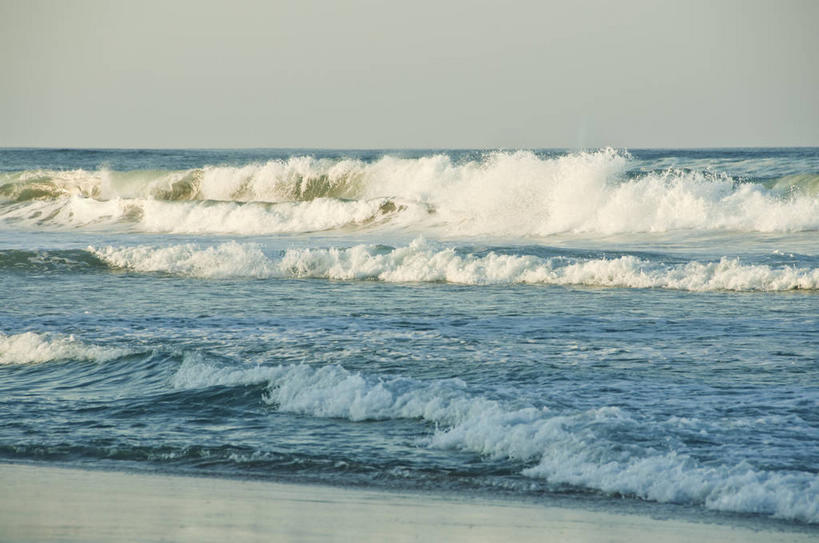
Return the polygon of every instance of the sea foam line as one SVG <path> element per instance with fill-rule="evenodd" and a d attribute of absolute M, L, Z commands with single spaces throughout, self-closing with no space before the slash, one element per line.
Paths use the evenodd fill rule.
<path fill-rule="evenodd" d="M 344 418 L 354 421 L 401 419 L 418 419 L 435 426 L 425 443 L 428 447 L 470 451 L 491 457 L 513 459 L 531 464 L 521 473 L 526 476 L 612 494 L 628 495 L 659 502 L 693 504 L 716 510 L 761 514 L 819 524 L 819 475 L 805 472 L 773 472 L 756 469 L 745 461 L 735 466 L 702 464 L 689 455 L 634 446 L 622 447 L 601 435 L 601 429 L 608 425 L 639 426 L 643 432 L 652 422 L 635 418 L 620 408 L 607 406 L 578 412 L 556 414 L 545 408 L 514 406 L 473 394 L 463 381 L 456 379 L 421 381 L 404 377 L 382 377 L 353 372 L 337 365 L 318 367 L 296 365 L 231 368 L 218 367 L 195 356 L 187 356 L 172 381 L 174 388 L 185 389 L 215 386 L 266 384 L 263 400 L 280 411 L 319 417 Z"/>
<path fill-rule="evenodd" d="M 819 290 L 819 269 L 744 264 L 737 258 L 724 258 L 714 262 L 692 262 L 671 265 L 629 256 L 595 259 L 544 258 L 528 255 L 508 255 L 491 252 L 483 256 L 459 254 L 454 248 L 441 248 L 420 238 L 403 247 L 389 248 L 372 245 L 359 245 L 348 248 L 290 249 L 277 256 L 268 256 L 258 244 L 229 242 L 207 247 L 191 244 L 158 247 L 148 246 L 87 248 L 90 252 L 112 267 L 140 272 L 160 272 L 199 278 L 312 278 L 338 280 L 375 280 L 389 282 L 443 282 L 472 285 L 513 284 L 528 284 L 630 288 L 661 288 L 694 291 L 782 291 L 798 289 Z"/>

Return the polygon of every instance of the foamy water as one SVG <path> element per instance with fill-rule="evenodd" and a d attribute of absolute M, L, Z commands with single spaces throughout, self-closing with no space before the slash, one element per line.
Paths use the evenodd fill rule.
<path fill-rule="evenodd" d="M 68 171 L 37 170 L 8 174 L 0 192 L 7 202 L 0 209 L 0 221 L 5 224 L 62 228 L 116 227 L 146 232 L 252 234 L 311 232 L 350 228 L 400 228 L 451 235 L 547 236 L 565 232 L 606 234 L 684 230 L 766 232 L 812 231 L 819 229 L 819 197 L 814 176 L 785 176 L 772 184 L 753 183 L 718 173 L 677 169 L 645 172 L 633 171 L 634 161 L 628 153 L 610 149 L 543 158 L 531 152 L 489 153 L 477 160 L 455 161 L 444 153 L 409 159 L 386 156 L 375 161 L 319 159 L 303 155 L 239 167 L 211 166 L 193 170 L 125 172 L 72 170 Z"/>
<path fill-rule="evenodd" d="M 129 354 L 126 349 L 90 345 L 78 340 L 72 335 L 67 336 L 57 335 L 39 334 L 31 332 L 27 332 L 19 334 L 7 335 L 0 333 L 0 364 L 34 364 L 62 360 L 107 361 Z"/>
<path fill-rule="evenodd" d="M 814 533 L 819 525 L 819 424 L 816 419 L 819 339 L 819 153 L 816 149 L 519 151 L 41 150 L 0 150 L 0 460 L 371 487 L 495 497 Z"/>
<path fill-rule="evenodd" d="M 396 248 L 360 244 L 349 248 L 311 249 L 291 249 L 278 256 L 267 256 L 258 245 L 232 242 L 206 247 L 189 244 L 164 247 L 141 246 L 124 248 L 108 247 L 87 249 L 112 267 L 141 272 L 160 272 L 200 278 L 314 278 L 340 280 L 374 280 L 390 282 L 445 282 L 472 285 L 517 284 L 568 285 L 631 288 L 661 288 L 696 291 L 728 290 L 737 291 L 778 291 L 802 289 L 819 290 L 819 268 L 786 266 L 744 265 L 739 258 L 723 258 L 715 262 L 690 261 L 684 264 L 671 265 L 630 256 L 598 259 L 582 259 L 562 257 L 540 258 L 532 256 L 489 253 L 484 256 L 460 254 L 453 248 L 440 248 L 418 239 L 407 246 Z"/>
<path fill-rule="evenodd" d="M 631 416 L 622 408 L 607 406 L 566 415 L 532 407 L 510 408 L 501 403 L 472 395 L 464 382 L 455 379 L 428 383 L 402 377 L 382 378 L 350 372 L 339 366 L 326 366 L 316 369 L 304 365 L 248 368 L 219 368 L 188 357 L 174 377 L 173 385 L 178 388 L 229 386 L 266 383 L 268 388 L 262 399 L 281 411 L 328 418 L 346 418 L 353 421 L 402 419 L 418 419 L 435 424 L 436 430 L 424 443 L 429 447 L 463 449 L 484 455 L 535 462 L 533 466 L 522 470 L 525 476 L 663 502 L 699 504 L 717 510 L 760 513 L 809 522 L 819 522 L 819 475 L 801 472 L 773 473 L 755 470 L 746 461 L 736 465 L 702 465 L 688 455 L 636 449 L 620 452 L 600 430 L 608 425 L 627 426 L 644 431 L 657 423 Z"/>

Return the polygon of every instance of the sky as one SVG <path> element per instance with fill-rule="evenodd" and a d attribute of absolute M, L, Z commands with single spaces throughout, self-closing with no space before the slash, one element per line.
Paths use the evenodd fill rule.
<path fill-rule="evenodd" d="M 73 147 L 166 147 L 449 148 L 521 148 L 819 146 L 819 0 L 551 1 L 416 0 L 412 1 L 341 0 L 205 1 L 84 1 L 0 0 L 0 146 Z"/>

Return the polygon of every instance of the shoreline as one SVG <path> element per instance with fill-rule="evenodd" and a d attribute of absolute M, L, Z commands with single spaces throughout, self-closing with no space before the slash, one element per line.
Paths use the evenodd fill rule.
<path fill-rule="evenodd" d="M 765 529 L 674 519 L 659 519 L 633 514 L 593 511 L 533 503 L 369 489 L 252 480 L 100 470 L 0 462 L 0 541 L 212 541 L 223 541 L 230 537 L 246 541 L 336 540 L 390 541 L 434 540 L 463 541 L 605 541 L 629 543 L 700 541 L 705 540 L 735 542 L 814 541 L 816 536 L 809 531 Z"/>

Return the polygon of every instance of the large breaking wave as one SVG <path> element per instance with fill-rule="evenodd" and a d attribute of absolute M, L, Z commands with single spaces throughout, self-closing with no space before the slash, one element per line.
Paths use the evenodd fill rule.
<path fill-rule="evenodd" d="M 608 149 L 547 157 L 524 151 L 489 153 L 476 160 L 456 161 L 444 153 L 418 158 L 383 157 L 373 162 L 300 156 L 237 167 L 213 166 L 189 170 L 95 171 L 28 170 L 0 175 L 0 224 L 39 228 L 89 228 L 116 225 L 130 230 L 152 232 L 257 234 L 330 230 L 345 228 L 406 228 L 458 235 L 544 236 L 560 233 L 603 233 L 663 232 L 677 230 L 781 232 L 819 230 L 819 203 L 817 176 L 808 174 L 779 179 L 763 185 L 743 182 L 722 174 L 696 170 L 633 171 L 629 154 Z"/>

